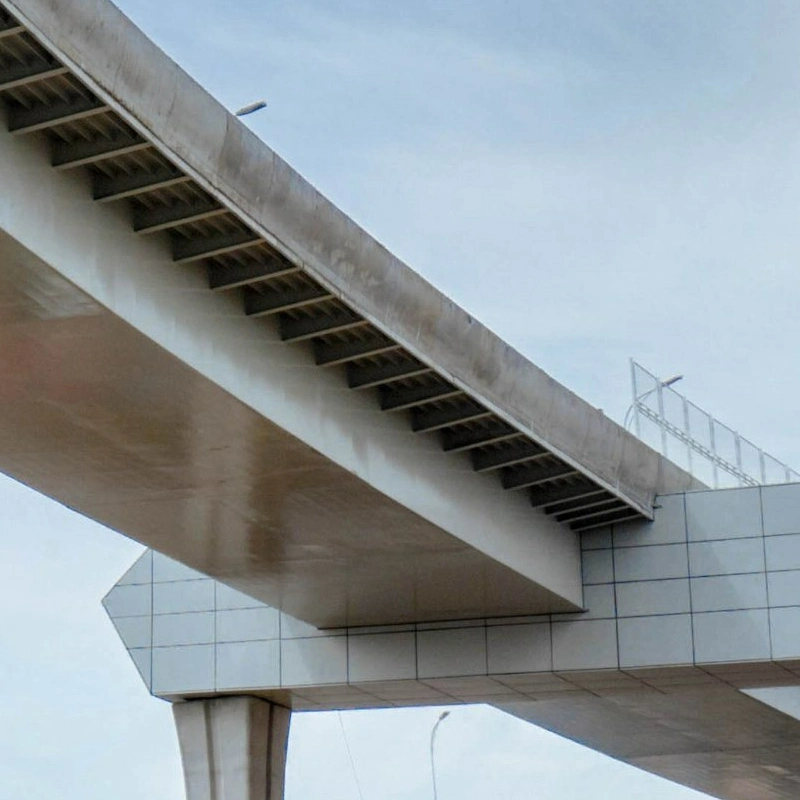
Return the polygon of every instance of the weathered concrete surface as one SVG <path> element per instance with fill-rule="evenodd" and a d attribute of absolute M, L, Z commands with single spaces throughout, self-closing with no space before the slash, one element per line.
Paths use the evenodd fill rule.
<path fill-rule="evenodd" d="M 351 392 L 337 372 L 317 368 L 310 351 L 283 343 L 274 327 L 244 317 L 235 296 L 208 291 L 204 269 L 174 266 L 166 240 L 133 235 L 125 206 L 93 203 L 86 174 L 51 170 L 45 142 L 33 137 L 14 137 L 1 128 L 0 154 L 3 194 L 0 203 L 0 348 L 4 354 L 0 387 L 0 469 L 82 513 L 318 626 L 370 624 L 575 609 L 582 604 L 577 536 L 553 520 L 532 510 L 524 494 L 504 492 L 497 483 L 473 472 L 468 461 L 444 454 L 435 438 L 415 435 L 400 417 L 383 413 L 368 394 Z"/>
<path fill-rule="evenodd" d="M 654 493 L 684 490 L 692 485 L 690 477 L 536 367 L 403 264 L 326 199 L 169 59 L 107 0 L 6 0 L 6 5 L 83 80 L 209 191 L 235 208 L 264 237 L 419 358 L 439 368 L 453 383 L 474 393 L 497 415 L 518 425 L 568 463 L 588 469 L 602 485 L 620 494 L 649 517 Z"/>

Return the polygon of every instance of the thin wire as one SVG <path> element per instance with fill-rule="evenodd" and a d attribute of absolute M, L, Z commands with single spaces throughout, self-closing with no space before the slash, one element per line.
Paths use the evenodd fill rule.
<path fill-rule="evenodd" d="M 360 800 L 364 800 L 357 773 L 353 757 L 343 722 L 341 711 L 338 711 L 337 714 L 349 760 L 354 779 Z"/>

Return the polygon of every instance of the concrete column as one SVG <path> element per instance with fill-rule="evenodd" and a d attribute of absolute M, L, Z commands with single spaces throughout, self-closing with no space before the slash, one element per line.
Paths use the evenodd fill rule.
<path fill-rule="evenodd" d="M 281 800 L 284 796 L 284 775 L 291 713 L 289 709 L 252 697 L 220 697 L 173 704 L 185 780 L 187 800 Z"/>

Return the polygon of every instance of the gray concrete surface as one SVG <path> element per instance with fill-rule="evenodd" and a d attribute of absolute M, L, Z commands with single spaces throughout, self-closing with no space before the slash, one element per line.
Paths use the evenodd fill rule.
<path fill-rule="evenodd" d="M 177 66 L 106 0 L 86 2 L 43 0 L 4 0 L 5 4 L 76 74 L 205 188 L 232 206 L 268 241 L 424 361 L 435 365 L 454 383 L 475 393 L 499 416 L 521 426 L 565 461 L 590 470 L 601 484 L 622 495 L 649 517 L 655 492 L 679 491 L 692 486 L 688 476 L 520 355 L 391 254 L 325 198 Z"/>
<path fill-rule="evenodd" d="M 188 701 L 172 705 L 181 753 L 187 800 L 281 800 L 284 796 L 284 780 L 290 720 L 289 709 L 247 696 Z"/>
<path fill-rule="evenodd" d="M 505 493 L 498 484 L 473 471 L 468 462 L 448 457 L 433 439 L 416 436 L 399 416 L 383 414 L 368 395 L 351 393 L 336 373 L 317 368 L 307 350 L 286 347 L 272 326 L 256 324 L 241 314 L 235 297 L 206 290 L 204 269 L 176 268 L 163 241 L 132 235 L 126 209 L 93 203 L 82 173 L 51 170 L 45 142 L 0 131 L 0 160 L 6 192 L 15 202 L 0 204 L 0 290 L 4 309 L 0 345 L 7 354 L 0 403 L 0 469 L 100 522 L 318 625 L 368 624 L 488 614 L 528 613 L 581 607 L 577 535 L 531 507 L 523 493 Z"/>

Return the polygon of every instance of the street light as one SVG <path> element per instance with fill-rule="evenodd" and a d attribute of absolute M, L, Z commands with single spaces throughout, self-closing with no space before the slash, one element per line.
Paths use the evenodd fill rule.
<path fill-rule="evenodd" d="M 259 100 L 249 104 L 241 108 L 235 112 L 235 116 L 242 117 L 256 112 L 266 107 L 267 103 L 263 100 Z"/>
<path fill-rule="evenodd" d="M 430 740 L 430 758 L 432 779 L 433 791 L 433 796 L 434 800 L 438 800 L 434 756 L 434 748 L 436 733 L 441 723 L 450 715 L 451 711 L 443 711 L 439 716 L 431 731 Z"/>
<path fill-rule="evenodd" d="M 683 379 L 683 374 L 678 374 L 661 381 L 655 386 L 642 394 L 635 397 L 634 401 L 629 407 L 626 412 L 623 423 L 623 427 L 627 430 L 637 404 L 655 392 L 666 387 L 669 387 Z"/>

